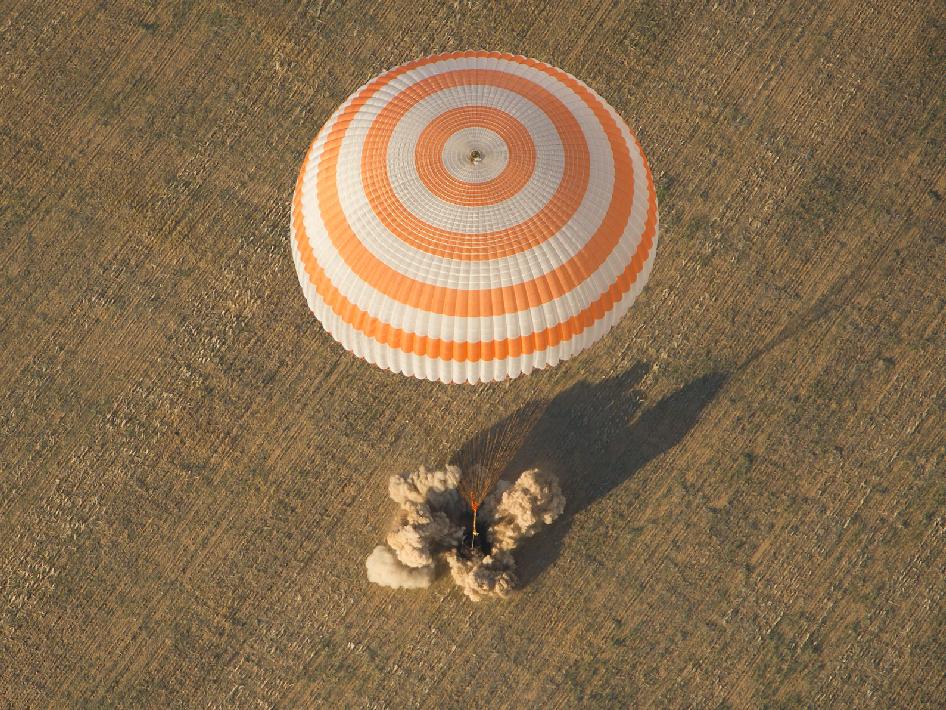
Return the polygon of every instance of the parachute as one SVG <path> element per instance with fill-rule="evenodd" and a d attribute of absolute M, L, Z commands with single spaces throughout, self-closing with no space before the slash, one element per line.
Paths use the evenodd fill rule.
<path fill-rule="evenodd" d="M 637 139 L 619 115 L 590 88 L 564 71 L 535 60 L 493 52 L 474 51 L 443 54 L 406 63 L 367 82 L 332 115 L 309 148 L 298 177 L 291 210 L 291 252 L 307 303 L 327 331 L 349 351 L 387 370 L 445 383 L 479 383 L 509 379 L 568 359 L 597 341 L 626 313 L 649 278 L 658 240 L 657 201 L 651 172 Z"/>

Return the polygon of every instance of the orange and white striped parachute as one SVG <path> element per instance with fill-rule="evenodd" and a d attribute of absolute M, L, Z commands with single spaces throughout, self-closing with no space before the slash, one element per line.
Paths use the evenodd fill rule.
<path fill-rule="evenodd" d="M 648 279 L 657 246 L 658 217 L 653 179 L 638 141 L 618 114 L 590 88 L 565 72 L 535 60 L 492 52 L 458 52 L 419 59 L 379 75 L 351 96 L 326 123 L 308 151 L 299 176 L 292 205 L 291 238 L 294 261 L 307 302 L 328 332 L 350 351 L 381 367 L 416 377 L 457 383 L 502 380 L 568 359 L 603 336 L 629 308 Z"/>

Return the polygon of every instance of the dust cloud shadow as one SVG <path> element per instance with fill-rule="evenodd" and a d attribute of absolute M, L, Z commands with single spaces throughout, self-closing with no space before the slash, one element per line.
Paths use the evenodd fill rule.
<path fill-rule="evenodd" d="M 653 459 L 677 445 L 696 424 L 702 411 L 716 396 L 729 376 L 726 372 L 714 371 L 695 379 L 648 407 L 644 406 L 643 393 L 637 388 L 651 367 L 641 362 L 620 374 L 595 383 L 579 382 L 550 400 L 533 400 L 499 423 L 478 433 L 460 448 L 468 459 L 485 438 L 494 437 L 496 428 L 516 432 L 516 452 L 506 468 L 507 474 L 538 467 L 557 474 L 566 498 L 564 515 L 548 529 L 525 541 L 516 554 L 521 584 L 525 586 L 544 572 L 558 557 L 575 515 L 613 491 Z"/>

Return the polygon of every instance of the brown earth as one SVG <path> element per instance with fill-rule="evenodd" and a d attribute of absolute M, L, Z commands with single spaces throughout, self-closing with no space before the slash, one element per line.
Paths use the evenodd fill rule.
<path fill-rule="evenodd" d="M 558 707 L 695 706 L 942 707 L 946 702 L 946 13 L 943 2 L 720 3 L 393 3 L 203 3 L 5 2 L 0 10 L 0 275 L 0 706 Z M 652 281 L 629 316 L 599 345 L 567 364 L 498 387 L 458 388 L 411 380 L 361 363 L 328 337 L 305 307 L 290 258 L 287 237 L 290 194 L 307 144 L 338 103 L 370 77 L 409 58 L 469 46 L 518 52 L 559 66 L 589 82 L 637 129 L 658 180 L 663 234 Z M 525 551 L 523 591 L 507 602 L 471 604 L 445 579 L 426 591 L 396 592 L 367 585 L 363 561 L 389 524 L 386 476 L 404 467 L 442 462 L 458 443 L 505 412 L 536 397 L 553 400 L 519 456 L 559 470 L 570 502 L 564 518 Z"/>

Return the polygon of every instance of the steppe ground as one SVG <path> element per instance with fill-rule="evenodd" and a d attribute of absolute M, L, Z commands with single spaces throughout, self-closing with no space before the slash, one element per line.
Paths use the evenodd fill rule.
<path fill-rule="evenodd" d="M 944 707 L 946 695 L 946 10 L 942 2 L 533 2 L 195 3 L 7 2 L 0 8 L 0 348 L 0 705 L 18 707 L 563 707 L 695 706 Z M 653 279 L 631 312 L 607 338 L 570 363 L 501 386 L 462 388 L 411 380 L 367 365 L 337 346 L 309 313 L 295 277 L 287 240 L 290 196 L 306 146 L 335 107 L 371 76 L 418 55 L 474 46 L 544 59 L 584 79 L 624 115 L 647 151 L 658 183 L 662 233 Z M 456 446 L 501 415 L 533 399 L 551 400 L 517 464 L 541 463 L 560 473 L 570 504 L 563 519 L 524 552 L 524 590 L 506 602 L 472 604 L 444 579 L 427 591 L 395 592 L 366 584 L 363 561 L 390 523 L 385 479 L 394 471 L 444 461 Z"/>

